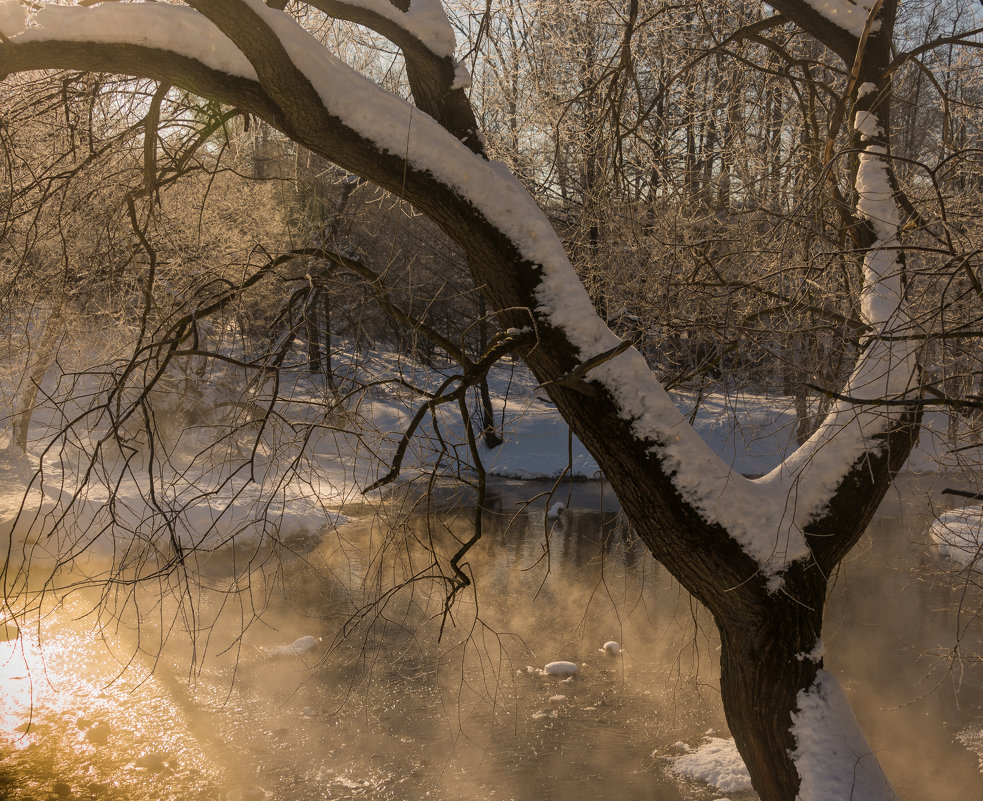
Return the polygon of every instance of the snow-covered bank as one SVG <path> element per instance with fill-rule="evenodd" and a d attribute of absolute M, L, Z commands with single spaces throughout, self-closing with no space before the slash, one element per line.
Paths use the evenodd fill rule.
<path fill-rule="evenodd" d="M 943 512 L 932 524 L 929 530 L 931 538 L 936 545 L 941 556 L 950 560 L 956 567 L 983 573 L 983 506 L 973 505 L 953 509 Z"/>
<path fill-rule="evenodd" d="M 779 463 L 795 446 L 795 413 L 792 399 L 752 392 L 729 394 L 717 392 L 700 396 L 696 392 L 683 391 L 673 393 L 673 400 L 686 415 L 695 412 L 694 426 L 706 443 L 738 471 L 748 475 L 761 475 Z M 568 428 L 551 403 L 537 393 L 531 376 L 519 374 L 510 389 L 516 396 L 508 406 L 499 400 L 497 412 L 503 417 L 504 444 L 493 451 L 483 450 L 486 469 L 493 475 L 512 478 L 554 478 L 564 471 L 576 478 L 601 478 L 597 464 L 577 438 L 571 435 Z"/>
<path fill-rule="evenodd" d="M 536 381 L 520 366 L 514 371 L 493 371 L 489 381 L 498 419 L 502 421 L 505 443 L 494 451 L 482 450 L 485 466 L 490 474 L 512 478 L 554 478 L 564 471 L 577 478 L 600 478 L 597 464 L 577 438 L 573 436 L 553 406 L 536 387 Z M 702 393 L 691 390 L 673 391 L 671 397 L 682 413 L 692 419 L 694 427 L 704 441 L 736 471 L 752 477 L 766 474 L 795 450 L 797 422 L 794 399 L 760 389 L 733 391 L 716 389 Z M 966 421 L 961 421 L 954 439 L 950 439 L 948 414 L 934 410 L 925 415 L 919 440 L 904 469 L 913 473 L 934 473 L 940 471 L 961 471 L 983 462 L 983 446 L 966 433 Z"/>
<path fill-rule="evenodd" d="M 681 777 L 706 783 L 725 793 L 749 793 L 752 789 L 750 776 L 733 739 L 714 736 L 708 736 L 700 746 L 692 748 L 682 742 L 676 745 L 683 753 L 669 759 L 671 772 Z"/>
<path fill-rule="evenodd" d="M 9 532 L 17 516 L 15 540 L 32 545 L 35 555 L 65 555 L 65 541 L 41 542 L 57 522 L 92 531 L 165 532 L 162 547 L 202 548 L 308 534 L 341 522 L 345 505 L 377 501 L 380 493 L 363 490 L 389 470 L 404 431 L 425 399 L 386 378 L 395 375 L 432 392 L 444 376 L 391 354 L 375 353 L 349 357 L 378 380 L 371 390 L 354 397 L 346 417 L 340 418 L 305 378 L 280 389 L 282 424 L 278 432 L 265 431 L 256 450 L 247 429 L 227 441 L 224 464 L 207 447 L 207 437 L 221 436 L 221 419 L 181 431 L 165 462 L 182 450 L 196 460 L 192 470 L 156 471 L 106 452 L 82 485 L 78 477 L 86 471 L 85 440 L 44 451 L 45 439 L 51 437 L 53 412 L 38 409 L 30 440 L 35 444 L 29 456 L 0 463 L 4 480 L 0 495 L 0 525 Z M 496 423 L 505 441 L 498 449 L 480 448 L 482 462 L 489 475 L 512 479 L 601 478 L 597 464 L 565 423 L 523 366 L 504 363 L 488 375 Z M 766 474 L 795 448 L 796 418 L 792 399 L 762 392 L 683 391 L 673 393 L 673 399 L 711 448 L 742 474 Z M 470 475 L 474 468 L 465 440 L 465 426 L 454 404 L 443 404 L 427 414 L 406 451 L 397 484 L 423 475 Z M 907 468 L 915 473 L 958 468 L 981 456 L 975 442 L 947 440 L 948 417 L 936 412 L 927 416 L 925 430 Z M 967 543 L 977 542 L 966 516 L 949 515 L 937 540 L 946 548 L 966 555 Z M 218 395 L 198 401 L 209 409 L 231 406 Z M 77 537 L 68 545 L 69 554 L 83 545 Z M 153 489 L 147 484 L 151 475 L 158 484 Z"/>

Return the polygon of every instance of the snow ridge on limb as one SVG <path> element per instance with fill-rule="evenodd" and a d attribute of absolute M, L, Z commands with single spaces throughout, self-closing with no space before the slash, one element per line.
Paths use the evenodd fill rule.
<path fill-rule="evenodd" d="M 898 801 L 895 794 L 865 738 L 839 682 L 833 674 L 820 668 L 813 686 L 799 693 L 791 730 L 796 742 L 796 750 L 790 755 L 802 780 L 797 801 L 843 801 L 849 799 L 860 801 Z"/>
<path fill-rule="evenodd" d="M 240 77 L 256 80 L 256 72 L 241 51 L 214 25 L 201 14 L 190 8 L 162 3 L 117 4 L 89 7 L 43 5 L 35 17 L 33 27 L 22 27 L 13 34 L 5 32 L 0 21 L 0 30 L 15 44 L 55 41 L 102 44 L 129 44 L 167 51 L 196 60 L 206 67 Z M 18 4 L 5 2 L 4 7 Z"/>
<path fill-rule="evenodd" d="M 335 18 L 362 25 L 388 39 L 402 51 L 409 85 L 416 105 L 435 119 L 474 152 L 485 157 L 485 149 L 471 105 L 463 90 L 470 86 L 470 77 L 464 64 L 454 60 L 455 45 L 453 29 L 440 0 L 363 0 L 309 0 L 310 5 Z"/>
<path fill-rule="evenodd" d="M 791 19 L 804 30 L 814 36 L 824 45 L 841 57 L 848 65 L 852 64 L 857 54 L 858 43 L 863 36 L 866 25 L 873 9 L 875 16 L 883 16 L 877 10 L 882 0 L 772 0 L 767 4 Z M 885 28 L 883 19 L 872 19 L 870 33 L 881 35 Z"/>
<path fill-rule="evenodd" d="M 370 26 L 384 35 L 391 36 L 390 32 L 373 25 L 371 21 L 373 17 L 393 24 L 426 47 L 435 55 L 442 57 L 451 57 L 455 54 L 456 43 L 454 32 L 441 0 L 410 0 L 408 9 L 402 12 L 391 0 L 323 0 L 311 4 L 331 14 Z"/>
<path fill-rule="evenodd" d="M 862 37 L 868 18 L 877 5 L 877 0 L 806 0 L 807 4 L 828 20 L 857 37 Z M 880 21 L 876 20 L 872 22 L 871 31 L 875 32 L 879 29 Z"/>

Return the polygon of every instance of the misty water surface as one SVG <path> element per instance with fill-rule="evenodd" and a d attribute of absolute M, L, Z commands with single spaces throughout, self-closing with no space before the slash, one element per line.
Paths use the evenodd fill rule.
<path fill-rule="evenodd" d="M 90 590 L 54 600 L 44 626 L 5 646 L 0 796 L 20 800 L 52 797 L 114 799 L 559 799 L 579 795 L 623 799 L 718 799 L 725 794 L 671 775 L 670 759 L 708 734 L 727 735 L 716 688 L 717 652 L 712 623 L 631 537 L 613 501 L 591 482 L 524 506 L 520 501 L 550 487 L 501 481 L 489 500 L 485 535 L 465 560 L 476 583 L 445 610 L 448 581 L 434 581 L 429 548 L 448 556 L 469 533 L 470 518 L 451 491 L 428 502 L 410 494 L 376 514 L 367 508 L 346 510 L 354 522 L 315 540 L 285 543 L 275 552 L 245 548 L 213 555 L 199 565 L 200 582 L 183 586 L 185 607 L 150 591 L 112 590 L 128 600 L 122 623 L 93 624 L 98 599 Z M 945 573 L 930 551 L 921 517 L 890 502 L 835 583 L 826 630 L 827 666 L 841 676 L 874 747 L 902 798 L 960 799 L 983 796 L 977 753 L 958 740 L 983 727 L 983 680 L 978 663 L 969 659 L 951 671 L 948 655 L 958 632 L 964 654 L 980 653 L 975 592 Z M 540 674 L 543 664 L 558 659 L 576 661 L 581 671 L 570 683 Z M 612 658 L 599 649 L 610 638 L 624 644 L 623 656 Z M 560 498 L 572 508 L 549 520 L 545 511 Z"/>

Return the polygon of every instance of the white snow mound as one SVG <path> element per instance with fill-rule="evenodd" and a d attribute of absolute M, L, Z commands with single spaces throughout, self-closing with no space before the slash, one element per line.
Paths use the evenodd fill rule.
<path fill-rule="evenodd" d="M 740 792 L 752 789 L 750 776 L 733 740 L 729 738 L 708 737 L 701 746 L 682 755 L 671 759 L 671 769 L 675 774 L 710 784 L 723 792 Z"/>
<path fill-rule="evenodd" d="M 983 510 L 983 506 L 975 505 L 949 510 L 940 515 L 930 527 L 929 534 L 937 546 L 940 554 L 961 566 L 977 572 L 983 572 Z"/>
<path fill-rule="evenodd" d="M 567 676 L 576 674 L 579 670 L 578 665 L 572 662 L 566 661 L 554 661 L 545 665 L 544 670 L 547 675 L 560 675 Z"/>

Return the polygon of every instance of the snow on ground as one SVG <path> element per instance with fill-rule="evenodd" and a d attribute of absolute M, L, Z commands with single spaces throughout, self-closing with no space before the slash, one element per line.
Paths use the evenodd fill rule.
<path fill-rule="evenodd" d="M 82 554 L 116 549 L 121 540 L 136 540 L 165 562 L 183 548 L 206 552 L 227 546 L 279 542 L 309 536 L 344 521 L 345 507 L 378 501 L 386 490 L 365 493 L 365 489 L 389 471 L 399 442 L 418 409 L 426 407 L 427 397 L 406 388 L 413 385 L 433 394 L 453 368 L 424 367 L 389 351 L 347 352 L 338 347 L 336 378 L 343 383 L 357 376 L 363 389 L 351 392 L 340 411 L 308 375 L 284 374 L 276 423 L 263 432 L 240 413 L 245 406 L 265 406 L 262 386 L 245 391 L 235 376 L 214 375 L 192 401 L 163 399 L 177 410 L 170 447 L 175 455 L 150 465 L 143 452 L 125 468 L 122 450 L 103 447 L 103 457 L 82 486 L 78 478 L 86 469 L 86 453 L 101 436 L 96 429 L 74 432 L 67 446 L 41 450 L 66 415 L 76 416 L 93 393 L 92 387 L 66 399 L 61 410 L 40 408 L 32 419 L 32 450 L 27 458 L 0 460 L 0 540 L 6 539 L 23 559 L 52 564 Z M 505 443 L 496 449 L 479 448 L 488 475 L 511 479 L 600 478 L 599 466 L 568 428 L 527 369 L 506 359 L 488 375 L 496 421 Z M 762 391 L 733 392 L 681 390 L 671 395 L 682 414 L 691 419 L 703 440 L 735 470 L 750 477 L 766 474 L 795 448 L 796 419 L 793 400 Z M 395 486 L 434 473 L 445 476 L 471 475 L 474 467 L 457 403 L 443 403 L 425 414 L 407 450 Z M 908 462 L 910 471 L 931 471 L 970 464 L 980 456 L 978 445 L 964 436 L 956 449 L 948 437 L 948 417 L 930 413 L 919 447 Z M 935 536 L 950 556 L 972 565 L 980 528 L 966 514 L 946 517 L 949 533 Z M 218 447 L 207 443 L 227 428 L 231 407 L 242 430 Z M 478 424 L 476 393 L 468 393 L 472 422 Z M 182 425 L 189 408 L 205 422 Z M 180 467 L 181 453 L 191 459 L 191 467 Z M 8 405 L 15 393 L 0 393 Z M 49 537 L 58 522 L 63 532 Z M 139 450 L 139 430 L 132 441 Z"/>
<path fill-rule="evenodd" d="M 38 450 L 51 419 L 36 413 L 34 460 L 1 464 L 0 529 L 10 530 L 13 518 L 20 512 L 18 539 L 45 548 L 39 541 L 73 500 L 67 519 L 94 531 L 107 524 L 111 485 L 116 500 L 112 511 L 123 528 L 144 529 L 168 520 L 165 533 L 182 547 L 223 545 L 235 537 L 238 543 L 311 534 L 342 520 L 339 510 L 347 503 L 378 499 L 378 492 L 363 496 L 363 489 L 388 471 L 399 440 L 423 400 L 396 383 L 381 384 L 353 399 L 350 418 L 322 423 L 314 420 L 325 408 L 310 386 L 299 380 L 285 392 L 284 414 L 303 424 L 317 423 L 301 447 L 296 436 L 259 450 L 256 469 L 236 471 L 213 465 L 175 475 L 167 481 L 166 493 L 151 499 L 140 469 L 94 476 L 80 493 L 74 481 L 82 459 L 77 453 L 74 465 L 63 449 L 50 450 L 42 459 Z M 505 363 L 492 370 L 489 382 L 496 418 L 505 441 L 499 448 L 479 450 L 489 475 L 520 479 L 554 479 L 562 474 L 585 479 L 601 478 L 597 464 L 568 428 L 525 367 Z M 766 474 L 795 448 L 795 416 L 792 399 L 760 392 L 678 392 L 672 398 L 710 447 L 738 471 L 751 476 Z M 407 451 L 399 481 L 407 481 L 433 470 L 446 475 L 468 473 L 473 469 L 457 404 L 443 404 L 434 417 L 428 413 Z M 948 417 L 938 412 L 928 415 L 926 429 L 907 466 L 920 472 L 959 467 L 980 454 L 978 450 L 954 449 L 946 438 Z M 968 511 L 946 515 L 944 527 L 932 534 L 949 555 L 968 565 L 976 551 L 980 523 Z M 382 377 L 399 376 L 432 392 L 443 376 L 392 354 L 373 352 L 358 360 Z M 289 462 L 302 450 L 304 454 L 287 477 L 263 460 Z M 38 465 L 43 469 L 43 486 L 35 482 L 25 496 L 27 484 Z M 199 444 L 193 433 L 183 432 L 188 450 Z M 34 513 L 48 514 L 48 521 L 34 521 Z M 51 542 L 49 548 L 65 548 L 65 543 Z"/>
<path fill-rule="evenodd" d="M 943 411 L 927 411 L 924 416 L 917 446 L 912 452 L 904 470 L 913 473 L 936 473 L 940 471 L 960 472 L 964 471 L 977 472 L 983 458 L 983 443 L 980 442 L 978 426 L 973 420 L 957 416 L 955 431 L 950 433 L 950 417 Z"/>
<path fill-rule="evenodd" d="M 504 418 L 504 445 L 492 451 L 482 450 L 484 465 L 490 474 L 510 478 L 554 478 L 564 471 L 577 478 L 600 478 L 599 467 L 578 439 L 569 435 L 569 429 L 543 394 L 537 391 L 534 379 L 521 368 L 511 378 L 504 370 L 493 374 L 490 382 L 497 415 Z M 696 409 L 694 427 L 706 443 L 735 470 L 748 476 L 760 476 L 774 468 L 795 449 L 796 418 L 793 399 L 761 391 L 709 392 L 705 394 L 685 390 L 671 393 L 673 400 L 687 417 Z M 961 470 L 983 459 L 983 446 L 968 439 L 964 430 L 959 431 L 955 445 L 948 440 L 948 416 L 941 412 L 930 412 L 925 415 L 923 432 L 906 465 L 906 470 L 915 473 L 934 473 L 940 470 Z"/>
<path fill-rule="evenodd" d="M 708 736 L 700 746 L 670 759 L 670 770 L 677 775 L 693 780 L 705 782 L 726 793 L 746 792 L 752 790 L 750 777 L 733 739 Z"/>
<path fill-rule="evenodd" d="M 504 414 L 504 444 L 493 451 L 483 450 L 482 457 L 489 474 L 512 478 L 554 478 L 564 471 L 576 478 L 601 478 L 597 464 L 577 438 L 570 435 L 568 428 L 544 394 L 537 391 L 534 379 L 525 370 L 517 369 L 514 375 L 494 374 L 490 382 L 493 398 L 499 398 L 495 409 L 500 418 Z M 689 415 L 696 407 L 695 428 L 707 444 L 736 470 L 747 475 L 761 475 L 777 465 L 795 446 L 795 413 L 792 399 L 752 392 L 699 394 L 692 391 L 672 392 L 673 400 L 684 414 Z M 511 395 L 507 403 L 501 400 L 507 392 Z"/>
<path fill-rule="evenodd" d="M 944 511 L 932 524 L 929 530 L 932 541 L 937 545 L 940 555 L 951 560 L 954 565 L 974 571 L 983 573 L 983 516 L 983 506 L 973 505 Z"/>

